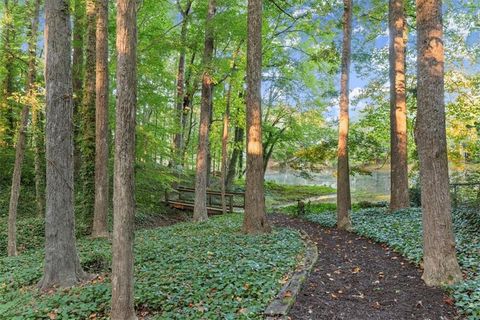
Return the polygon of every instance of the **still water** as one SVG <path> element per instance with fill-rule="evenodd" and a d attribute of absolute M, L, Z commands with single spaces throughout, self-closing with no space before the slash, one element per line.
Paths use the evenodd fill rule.
<path fill-rule="evenodd" d="M 336 178 L 334 170 L 326 170 L 316 173 L 310 172 L 308 177 L 302 176 L 300 172 L 291 169 L 277 170 L 268 169 L 265 174 L 265 179 L 268 181 L 273 181 L 279 183 L 295 185 L 324 185 L 336 188 Z M 363 175 L 357 174 L 350 177 L 351 191 L 353 193 L 376 196 L 388 196 L 390 192 L 390 173 L 387 171 L 374 171 L 369 175 Z"/>

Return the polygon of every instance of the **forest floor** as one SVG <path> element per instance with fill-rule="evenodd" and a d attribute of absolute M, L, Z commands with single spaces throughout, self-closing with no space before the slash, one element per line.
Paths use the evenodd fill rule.
<path fill-rule="evenodd" d="M 279 291 L 299 262 L 304 253 L 304 243 L 299 232 L 286 228 L 275 228 L 271 234 L 252 236 L 244 235 L 241 231 L 243 216 L 238 213 L 212 217 L 204 223 L 165 221 L 158 220 L 158 224 L 175 223 L 166 227 L 137 230 L 135 236 L 135 305 L 139 319 L 263 319 L 263 313 L 267 305 Z M 99 274 L 95 280 L 68 289 L 52 290 L 44 295 L 34 287 L 41 277 L 43 269 L 42 228 L 32 226 L 41 220 L 30 220 L 21 226 L 23 231 L 29 227 L 41 235 L 33 242 L 22 242 L 29 246 L 17 257 L 0 257 L 0 320 L 19 319 L 109 319 L 111 291 L 110 271 L 111 259 L 111 240 L 82 237 L 77 240 L 77 248 L 83 268 L 88 272 Z M 141 223 L 149 222 L 144 218 Z"/>
<path fill-rule="evenodd" d="M 318 224 L 300 219 L 278 214 L 270 215 L 271 221 L 277 226 L 287 227 L 308 233 L 312 240 L 317 243 L 319 258 L 306 282 L 302 288 L 292 309 L 289 314 L 292 319 L 443 319 L 456 319 L 460 318 L 450 299 L 443 290 L 427 287 L 421 279 L 421 271 L 415 265 L 391 250 L 388 246 L 379 244 L 355 234 L 334 229 L 324 228 Z"/>

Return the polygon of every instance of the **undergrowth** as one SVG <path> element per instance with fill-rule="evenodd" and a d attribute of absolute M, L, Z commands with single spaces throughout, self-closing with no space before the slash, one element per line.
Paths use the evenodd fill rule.
<path fill-rule="evenodd" d="M 271 235 L 248 236 L 241 234 L 242 215 L 226 215 L 213 218 L 204 223 L 182 223 L 166 228 L 137 231 L 135 241 L 135 304 L 138 311 L 155 319 L 261 319 L 263 311 L 268 303 L 279 290 L 284 276 L 293 270 L 303 249 L 303 243 L 298 233 L 288 229 L 275 229 Z M 15 258 L 0 258 L 0 319 L 108 319 L 111 289 L 110 283 L 111 243 L 106 240 L 95 240 L 83 238 L 78 241 L 80 257 L 84 268 L 101 276 L 91 283 L 69 289 L 59 290 L 42 295 L 34 288 L 42 273 L 43 249 L 30 250 Z"/>

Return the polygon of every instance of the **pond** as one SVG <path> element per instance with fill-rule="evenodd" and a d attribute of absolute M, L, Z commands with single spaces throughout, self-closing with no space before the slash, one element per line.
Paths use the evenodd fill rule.
<path fill-rule="evenodd" d="M 363 175 L 357 174 L 350 177 L 351 191 L 354 197 L 360 197 L 365 200 L 368 200 L 371 195 L 372 201 L 381 200 L 388 200 L 390 192 L 390 174 L 388 170 L 380 170 L 378 171 L 374 171 L 369 175 Z M 336 188 L 336 181 L 335 170 L 332 169 L 324 170 L 320 172 L 309 172 L 307 177 L 306 175 L 302 175 L 301 172 L 290 169 L 278 170 L 268 169 L 265 174 L 265 180 L 284 184 L 299 185 L 324 185 Z"/>

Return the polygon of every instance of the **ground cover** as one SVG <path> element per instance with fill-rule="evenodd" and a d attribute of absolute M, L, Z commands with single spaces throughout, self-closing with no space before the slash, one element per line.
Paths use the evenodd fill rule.
<path fill-rule="evenodd" d="M 216 217 L 205 223 L 180 223 L 169 227 L 137 231 L 135 242 L 135 302 L 140 318 L 149 315 L 156 319 L 215 319 L 261 319 L 264 308 L 281 287 L 286 275 L 293 270 L 304 248 L 299 233 L 288 229 L 275 229 L 271 235 L 249 236 L 241 234 L 242 215 L 235 214 Z M 21 256 L 13 258 L 4 257 L 0 259 L 0 319 L 107 319 L 110 306 L 110 279 L 111 245 L 109 241 L 81 238 L 78 243 L 82 264 L 89 272 L 99 274 L 97 279 L 87 284 L 69 289 L 54 291 L 41 295 L 34 287 L 41 277 L 43 253 L 41 249 L 25 251 Z"/>

